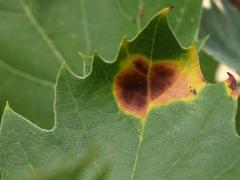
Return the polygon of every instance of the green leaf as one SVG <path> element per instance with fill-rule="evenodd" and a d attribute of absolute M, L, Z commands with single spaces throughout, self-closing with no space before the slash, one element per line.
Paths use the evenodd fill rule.
<path fill-rule="evenodd" d="M 83 62 L 86 62 L 87 70 L 91 61 L 85 56 L 79 56 L 78 52 L 81 51 L 86 54 L 91 54 L 96 48 L 102 57 L 109 59 L 113 59 L 118 49 L 118 43 L 124 34 L 129 37 L 133 37 L 153 14 L 158 12 L 161 7 L 165 7 L 170 4 L 174 6 L 174 10 L 169 18 L 172 26 L 184 46 L 188 46 L 193 41 L 197 31 L 200 17 L 202 0 L 185 0 L 184 2 L 176 0 L 156 1 L 134 0 L 121 0 L 117 1 L 111 0 L 71 0 L 67 1 L 63 0 L 52 1 L 46 0 L 9 0 L 0 2 L 0 80 L 1 84 L 0 93 L 0 115 L 4 108 L 5 102 L 9 101 L 15 110 L 39 126 L 45 128 L 51 128 L 53 124 L 53 113 L 52 109 L 54 94 L 54 85 L 58 70 L 62 62 L 66 61 L 72 69 L 79 74 L 82 74 Z"/>
<path fill-rule="evenodd" d="M 225 0 L 221 1 L 223 4 L 224 10 L 220 10 L 214 2 L 211 9 L 204 9 L 201 26 L 201 34 L 203 35 L 210 34 L 210 37 L 206 45 L 205 49 L 216 57 L 216 59 L 225 64 L 236 70 L 240 69 L 240 50 L 239 52 L 240 44 L 239 46 L 240 38 L 240 14 L 228 1 Z"/>
<path fill-rule="evenodd" d="M 219 84 L 206 84 L 200 72 L 196 48 L 192 46 L 183 50 L 168 27 L 166 15 L 170 9 L 166 8 L 156 15 L 134 40 L 128 41 L 123 38 L 117 59 L 113 63 L 105 62 L 95 54 L 91 74 L 84 78 L 78 77 L 68 70 L 64 64 L 59 74 L 57 83 L 55 104 L 56 120 L 54 128 L 50 130 L 42 130 L 6 106 L 2 120 L 0 136 L 1 162 L 0 160 L 2 178 L 6 180 L 17 179 L 27 172 L 45 168 L 54 163 L 61 164 L 62 160 L 70 154 L 81 155 L 90 145 L 96 145 L 99 150 L 94 169 L 101 169 L 106 161 L 112 161 L 108 179 L 131 179 L 207 179 L 222 178 L 235 179 L 239 176 L 239 162 L 240 142 L 235 130 L 234 118 L 236 111 L 237 95 L 236 82 L 231 75 L 227 81 Z"/>
<path fill-rule="evenodd" d="M 219 62 L 211 55 L 204 50 L 202 50 L 201 52 L 200 50 L 199 56 L 200 62 L 200 66 L 203 74 L 206 80 L 210 83 L 214 83 L 217 81 L 215 80 L 217 68 L 219 66 Z"/>

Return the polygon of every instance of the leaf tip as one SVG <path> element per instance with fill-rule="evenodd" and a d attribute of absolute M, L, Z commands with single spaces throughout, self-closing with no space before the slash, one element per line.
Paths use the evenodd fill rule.
<path fill-rule="evenodd" d="M 4 109 L 4 113 L 12 110 L 12 107 L 11 109 L 9 101 L 6 101 L 5 108 Z"/>
<path fill-rule="evenodd" d="M 10 106 L 9 101 L 7 101 L 5 106 L 6 108 L 10 108 Z"/>
<path fill-rule="evenodd" d="M 5 105 L 5 106 L 2 117 L 1 124 L 2 125 L 3 124 L 5 120 L 3 120 L 7 118 L 5 118 L 8 114 L 9 116 L 9 112 L 10 113 L 13 111 L 11 107 L 10 106 L 10 105 L 8 100 Z"/>
<path fill-rule="evenodd" d="M 169 6 L 161 10 L 160 9 L 159 15 L 161 15 L 166 16 L 169 12 L 169 11 L 173 9 L 173 7 L 174 6 L 170 5 Z"/>

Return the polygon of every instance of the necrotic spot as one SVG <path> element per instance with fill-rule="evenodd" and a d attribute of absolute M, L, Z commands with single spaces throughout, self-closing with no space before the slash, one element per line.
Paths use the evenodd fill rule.
<path fill-rule="evenodd" d="M 142 73 L 135 69 L 131 68 L 131 69 L 126 70 L 119 75 L 116 80 L 117 90 L 117 94 L 122 101 L 125 107 L 126 105 L 128 109 L 128 110 L 136 112 L 139 111 L 144 111 L 145 108 L 147 104 L 147 79 L 146 75 L 142 74 Z"/>
<path fill-rule="evenodd" d="M 149 67 L 149 63 L 144 60 L 140 58 L 139 58 L 135 60 L 134 61 L 133 63 L 135 68 L 139 71 L 146 75 L 148 74 Z"/>
<path fill-rule="evenodd" d="M 171 68 L 165 65 L 154 64 L 151 69 L 150 74 L 150 98 L 153 100 L 159 96 L 165 91 L 173 84 L 175 75 L 175 71 Z"/>
<path fill-rule="evenodd" d="M 115 90 L 116 96 L 121 105 L 123 109 L 138 116 L 143 116 L 146 112 L 149 100 L 154 100 L 166 91 L 173 83 L 176 77 L 175 68 L 166 64 L 154 64 L 150 66 L 149 62 L 141 58 L 137 58 L 131 62 L 133 63 L 118 74 L 115 80 Z"/>

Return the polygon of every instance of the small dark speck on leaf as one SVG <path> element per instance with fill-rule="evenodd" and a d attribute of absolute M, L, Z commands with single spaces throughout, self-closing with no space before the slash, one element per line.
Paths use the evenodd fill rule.
<path fill-rule="evenodd" d="M 197 92 L 194 88 L 193 90 L 191 86 L 189 86 L 190 90 L 191 93 L 195 95 L 197 95 Z"/>
<path fill-rule="evenodd" d="M 195 95 L 197 95 L 197 91 L 194 89 L 190 91 Z"/>

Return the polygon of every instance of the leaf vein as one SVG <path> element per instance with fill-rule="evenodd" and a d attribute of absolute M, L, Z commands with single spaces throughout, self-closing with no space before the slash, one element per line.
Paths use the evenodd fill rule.
<path fill-rule="evenodd" d="M 24 0 L 18 0 L 18 1 L 24 12 L 26 16 L 29 20 L 33 26 L 38 32 L 41 36 L 44 41 L 45 41 L 49 48 L 61 64 L 62 63 L 66 61 L 62 54 L 61 53 L 57 48 L 53 41 L 50 39 L 46 31 L 45 30 L 39 23 L 32 13 L 30 7 L 26 4 Z"/>
<path fill-rule="evenodd" d="M 18 76 L 29 80 L 39 84 L 45 86 L 52 88 L 54 88 L 54 83 L 48 80 L 45 80 L 38 77 L 36 77 L 30 74 L 15 68 L 16 67 L 10 66 L 11 65 L 5 63 L 4 61 L 0 60 L 0 67 L 2 67 L 7 70 Z"/>
<path fill-rule="evenodd" d="M 143 125 L 143 126 L 140 137 L 139 138 L 139 143 L 137 149 L 135 160 L 133 166 L 133 168 L 131 176 L 131 180 L 133 180 L 135 177 L 136 172 L 137 164 L 139 157 L 139 155 L 141 147 L 143 141 L 143 137 L 145 128 L 145 125 Z M 155 38 L 157 33 L 157 31 L 161 18 L 161 16 L 160 16 L 154 30 L 154 33 L 152 41 L 151 53 L 150 56 L 151 60 L 149 68 L 151 67 L 153 55 L 155 42 Z M 148 75 L 148 84 L 150 80 L 149 79 L 150 75 L 149 77 L 149 72 Z M 149 84 L 148 87 L 149 89 Z M 149 99 L 149 94 L 148 97 Z"/>

